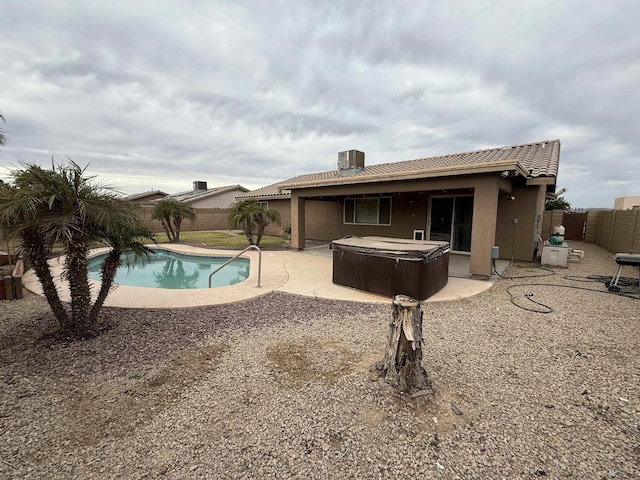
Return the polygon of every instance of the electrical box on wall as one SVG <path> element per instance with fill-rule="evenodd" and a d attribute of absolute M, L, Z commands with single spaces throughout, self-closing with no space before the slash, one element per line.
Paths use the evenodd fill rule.
<path fill-rule="evenodd" d="M 494 259 L 499 259 L 499 247 L 497 246 L 493 246 L 491 252 L 491 258 Z"/>

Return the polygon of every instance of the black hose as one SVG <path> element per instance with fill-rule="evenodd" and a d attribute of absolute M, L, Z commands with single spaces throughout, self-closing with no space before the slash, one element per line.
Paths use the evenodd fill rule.
<path fill-rule="evenodd" d="M 511 303 L 521 309 L 537 313 L 551 313 L 554 311 L 552 307 L 533 299 L 534 293 L 529 291 L 523 295 L 527 300 L 537 305 L 542 308 L 531 308 L 518 304 L 515 300 L 516 296 L 512 293 L 512 289 L 519 287 L 546 286 L 564 288 L 587 291 L 598 293 L 613 294 L 629 298 L 636 300 L 640 300 L 640 288 L 635 288 L 638 283 L 634 278 L 621 277 L 618 282 L 618 287 L 609 287 L 612 277 L 608 276 L 591 275 L 586 277 L 573 276 L 567 275 L 562 278 L 572 281 L 604 283 L 608 290 L 604 290 L 568 285 L 554 283 L 550 284 L 546 283 L 522 283 L 509 286 L 505 291 L 509 294 Z M 528 278 L 526 277 L 506 277 L 499 275 L 503 278 Z M 537 276 L 548 276 L 546 275 L 534 275 Z"/>
<path fill-rule="evenodd" d="M 501 274 L 497 271 L 495 263 L 495 259 L 493 259 L 493 270 L 496 275 L 504 279 L 517 279 L 530 278 L 550 276 L 555 275 L 555 271 L 541 266 L 536 265 L 532 265 L 532 268 L 539 269 L 547 272 L 548 273 L 530 275 L 520 276 L 505 276 Z"/>

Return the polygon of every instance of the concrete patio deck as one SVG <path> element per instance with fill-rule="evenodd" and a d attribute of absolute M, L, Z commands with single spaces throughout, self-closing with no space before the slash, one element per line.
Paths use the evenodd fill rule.
<path fill-rule="evenodd" d="M 332 284 L 332 254 L 328 246 L 307 248 L 303 251 L 263 251 L 260 284 L 258 288 L 258 251 L 248 251 L 243 256 L 251 260 L 250 278 L 238 284 L 210 289 L 171 290 L 126 286 L 118 286 L 108 296 L 105 305 L 114 307 L 156 309 L 176 309 L 217 305 L 241 302 L 272 292 L 279 292 L 319 298 L 375 303 L 389 303 L 392 299 L 350 288 Z M 497 277 L 486 280 L 478 280 L 456 277 L 456 272 L 464 277 L 465 260 L 452 256 L 448 284 L 439 292 L 429 298 L 427 302 L 451 301 L 475 295 L 491 287 Z M 162 244 L 161 248 L 185 254 L 229 257 L 235 255 L 236 251 L 206 249 L 185 245 L 174 245 Z M 63 266 L 63 259 L 55 259 L 50 262 L 63 301 L 70 301 L 68 287 L 61 277 Z M 33 271 L 28 271 L 23 278 L 24 287 L 37 294 L 43 294 L 40 284 Z M 504 270 L 509 263 L 503 261 L 498 264 L 498 270 Z M 93 290 L 98 291 L 99 285 L 96 281 Z"/>

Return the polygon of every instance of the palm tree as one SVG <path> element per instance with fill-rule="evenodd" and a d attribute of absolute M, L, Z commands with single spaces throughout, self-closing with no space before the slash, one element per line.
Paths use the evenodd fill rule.
<path fill-rule="evenodd" d="M 259 202 L 255 200 L 243 200 L 232 205 L 229 215 L 229 224 L 230 228 L 238 228 L 242 229 L 249 244 L 259 246 L 261 240 L 265 229 L 270 223 L 281 224 L 280 214 L 278 211 L 261 206 Z M 254 234 L 257 236 L 254 242 Z"/>
<path fill-rule="evenodd" d="M 257 204 L 257 202 L 250 200 L 245 200 L 236 203 L 231 206 L 228 219 L 230 229 L 239 228 L 241 229 L 250 245 L 255 245 L 254 237 L 255 225 L 253 221 L 253 213 Z"/>
<path fill-rule="evenodd" d="M 151 218 L 160 220 L 163 228 L 170 242 L 179 242 L 181 224 L 183 219 L 194 220 L 195 214 L 192 207 L 175 199 L 170 198 L 168 199 L 163 199 L 157 202 Z"/>
<path fill-rule="evenodd" d="M 277 210 L 261 207 L 254 215 L 254 220 L 257 226 L 257 232 L 256 245 L 259 246 L 265 229 L 270 223 L 274 223 L 280 226 L 281 222 L 280 214 Z"/>
<path fill-rule="evenodd" d="M 554 198 L 550 198 L 545 201 L 545 210 L 560 210 L 567 211 L 571 209 L 571 205 L 562 195 L 567 192 L 567 188 L 563 188 L 556 192 Z"/>
<path fill-rule="evenodd" d="M 144 251 L 140 239 L 154 240 L 151 233 L 138 219 L 132 205 L 110 189 L 94 182 L 94 177 L 85 177 L 85 170 L 72 161 L 67 164 L 54 165 L 50 171 L 35 165 L 26 165 L 24 169 L 12 172 L 13 184 L 0 189 L 0 226 L 20 241 L 20 252 L 26 255 L 42 285 L 44 294 L 63 331 L 80 339 L 96 333 L 98 314 L 113 283 L 113 279 L 123 251 L 128 248 L 140 253 Z M 102 270 L 102 285 L 95 303 L 91 305 L 91 290 L 88 278 L 88 253 L 93 242 L 101 242 L 111 248 Z M 62 245 L 65 255 L 64 272 L 69 284 L 71 299 L 71 312 L 67 311 L 61 300 L 48 263 L 54 244 Z"/>
<path fill-rule="evenodd" d="M 99 312 L 110 291 L 118 269 L 122 262 L 123 255 L 125 255 L 126 262 L 131 262 L 131 257 L 125 254 L 131 251 L 134 255 L 134 259 L 137 257 L 147 257 L 153 252 L 144 245 L 141 240 L 148 240 L 157 243 L 151 231 L 136 218 L 133 222 L 124 222 L 114 226 L 113 230 L 104 230 L 100 232 L 100 242 L 111 248 L 101 266 L 101 288 L 91 310 L 89 322 L 96 324 Z"/>
<path fill-rule="evenodd" d="M 0 145 L 4 145 L 6 142 L 6 136 L 5 136 L 3 131 L 0 128 Z M 0 120 L 1 120 L 6 123 L 5 119 L 2 114 L 1 112 L 0 115 Z"/>
<path fill-rule="evenodd" d="M 48 262 L 54 242 L 45 230 L 45 218 L 49 211 L 46 195 L 42 190 L 43 185 L 50 182 L 48 176 L 54 172 L 48 172 L 35 165 L 26 166 L 25 170 L 12 172 L 14 184 L 4 184 L 0 192 L 0 224 L 8 234 L 8 238 L 17 238 L 20 242 L 20 253 L 25 255 L 40 281 L 45 296 L 55 316 L 59 322 L 63 330 L 71 330 L 71 324 L 67 312 L 60 299 Z"/>

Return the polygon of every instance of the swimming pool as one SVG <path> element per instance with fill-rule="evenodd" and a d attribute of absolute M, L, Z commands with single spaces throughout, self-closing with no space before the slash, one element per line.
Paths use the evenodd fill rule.
<path fill-rule="evenodd" d="M 209 275 L 216 269 L 232 257 L 197 256 L 182 254 L 160 249 L 154 249 L 154 253 L 150 254 L 148 258 L 137 258 L 132 254 L 123 255 L 122 264 L 118 269 L 114 283 L 121 285 L 155 288 L 172 289 L 191 289 L 208 288 Z M 250 271 L 250 261 L 246 258 L 237 258 L 213 276 L 211 287 L 234 285 L 247 279 Z M 89 259 L 89 278 L 100 281 L 100 268 L 107 254 L 102 254 Z"/>

